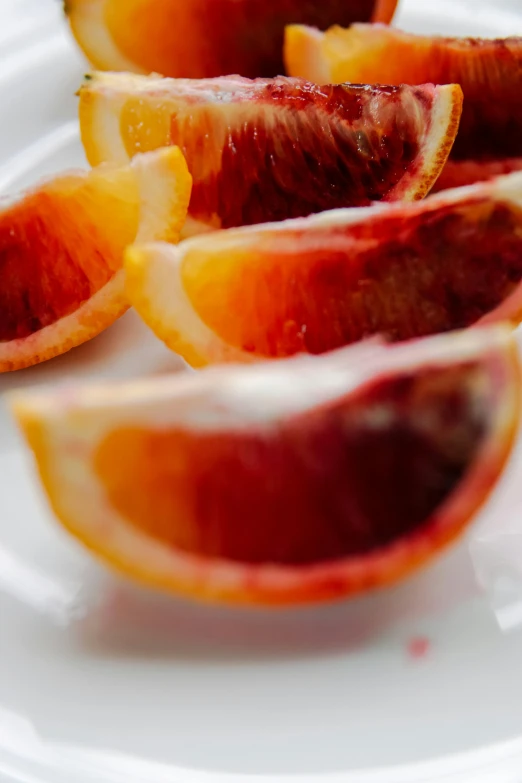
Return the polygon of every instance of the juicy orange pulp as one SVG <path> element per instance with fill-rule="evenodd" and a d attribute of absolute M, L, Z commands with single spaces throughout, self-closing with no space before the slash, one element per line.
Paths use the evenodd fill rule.
<path fill-rule="evenodd" d="M 204 323 L 225 342 L 260 357 L 281 357 L 303 352 L 321 353 L 361 339 L 370 334 L 382 333 L 393 339 L 407 339 L 471 325 L 507 299 L 522 279 L 522 209 L 492 204 L 486 201 L 442 209 L 436 216 L 420 209 L 415 220 L 399 214 L 380 221 L 373 236 L 355 228 L 347 237 L 327 233 L 313 237 L 309 247 L 296 236 L 274 237 L 243 249 L 238 245 L 208 255 L 195 249 L 185 254 L 180 271 L 184 289 Z M 288 253 L 284 250 L 294 239 L 297 245 Z M 429 244 L 431 249 L 423 260 L 423 247 Z M 403 245 L 396 240 L 402 234 Z M 512 315 L 520 318 L 520 310 Z"/>
<path fill-rule="evenodd" d="M 464 530 L 495 484 L 513 444 L 520 410 L 521 377 L 516 345 L 509 331 L 495 327 L 392 347 L 360 346 L 335 354 L 244 368 L 238 367 L 69 391 L 66 400 L 59 390 L 16 395 L 16 412 L 36 456 L 46 490 L 59 519 L 82 542 L 109 563 L 134 578 L 161 588 L 208 599 L 271 604 L 309 602 L 346 596 L 395 581 L 426 562 Z"/>
<path fill-rule="evenodd" d="M 470 398 L 480 405 L 472 388 L 487 385 L 489 381 L 483 369 L 472 363 L 461 368 L 422 373 L 417 378 L 402 376 L 376 383 L 350 399 L 277 425 L 279 438 L 274 442 L 255 427 L 243 432 L 193 432 L 165 427 L 162 431 L 134 428 L 115 429 L 100 445 L 94 457 L 95 472 L 105 488 L 113 508 L 134 526 L 162 544 L 199 556 L 262 564 L 308 565 L 371 552 L 403 536 L 413 535 L 420 523 L 430 517 L 462 479 L 483 437 L 482 423 L 475 421 Z M 371 426 L 371 418 L 382 414 L 395 422 L 382 430 Z M 415 422 L 431 415 L 431 422 L 417 432 Z M 437 476 L 430 484 L 428 474 Z"/>
<path fill-rule="evenodd" d="M 67 0 L 66 9 L 74 35 L 95 67 L 111 70 L 131 70 L 144 73 L 155 72 L 169 76 L 198 78 L 236 73 L 249 77 L 274 76 L 283 73 L 282 49 L 284 25 L 290 22 L 309 24 L 324 29 L 335 22 L 346 25 L 356 21 L 375 21 L 390 22 L 398 0 L 324 0 L 319 3 L 304 3 L 298 0 L 208 0 L 109 0 Z"/>
<path fill-rule="evenodd" d="M 522 316 L 522 174 L 513 174 L 494 182 L 477 185 L 474 189 L 449 191 L 413 204 L 396 204 L 361 210 L 340 210 L 295 221 L 227 231 L 187 240 L 175 248 L 160 244 L 129 248 L 126 261 L 129 297 L 139 313 L 161 339 L 196 367 L 208 363 L 279 358 L 303 352 L 317 354 L 375 335 L 385 335 L 393 342 L 453 330 L 488 320 L 507 320 L 517 324 Z"/>
<path fill-rule="evenodd" d="M 252 81 L 235 77 L 194 81 L 137 77 L 128 75 L 96 73 L 80 92 L 80 117 L 83 143 L 92 165 L 105 160 L 124 160 L 137 152 L 168 143 L 180 145 L 194 180 L 186 235 L 214 228 L 224 228 L 281 220 L 341 206 L 360 206 L 379 200 L 421 199 L 433 185 L 445 162 L 457 131 L 462 105 L 462 93 L 458 86 L 385 87 L 338 85 L 319 86 L 285 78 Z"/>
<path fill-rule="evenodd" d="M 125 248 L 134 241 L 153 240 L 178 241 L 181 228 L 185 220 L 190 196 L 191 180 L 184 158 L 176 147 L 140 156 L 119 168 L 107 164 L 89 172 L 65 174 L 46 182 L 0 210 L 0 372 L 22 368 L 59 355 L 95 336 L 117 319 L 129 306 L 124 288 L 123 257 Z"/>
<path fill-rule="evenodd" d="M 378 25 L 355 24 L 347 30 L 336 25 L 324 33 L 306 26 L 289 26 L 286 31 L 285 56 L 288 71 L 292 75 L 325 82 L 370 82 L 392 84 L 457 83 L 461 85 L 465 96 L 463 112 L 459 132 L 451 153 L 451 162 L 440 185 L 453 186 L 486 178 L 498 172 L 498 161 L 504 161 L 504 172 L 522 169 L 522 37 L 490 40 L 467 38 L 449 38 L 414 35 Z M 475 169 L 467 165 L 468 160 L 476 163 Z M 457 161 L 465 162 L 459 170 Z"/>
<path fill-rule="evenodd" d="M 121 266 L 123 249 L 135 240 L 139 216 L 139 197 L 137 184 L 130 169 L 107 177 L 94 172 L 87 181 L 84 175 L 70 175 L 51 183 L 0 214 L 0 255 L 3 259 L 0 292 L 0 341 L 7 341 L 28 336 L 74 311 L 107 283 Z M 104 219 L 107 215 L 111 216 L 110 223 Z"/>

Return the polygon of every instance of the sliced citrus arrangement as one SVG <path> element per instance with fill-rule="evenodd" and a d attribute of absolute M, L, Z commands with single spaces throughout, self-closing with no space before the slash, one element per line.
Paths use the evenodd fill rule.
<path fill-rule="evenodd" d="M 82 138 L 89 161 L 94 165 L 104 161 L 126 162 L 133 154 L 173 143 L 181 147 L 194 180 L 186 234 L 295 217 L 336 207 L 365 205 L 373 201 L 422 198 L 433 185 L 447 159 L 457 131 L 462 105 L 462 91 L 457 85 L 437 87 L 432 85 L 395 87 L 332 85 L 323 87 L 285 78 L 249 80 L 237 77 L 203 80 L 166 79 L 97 72 L 80 89 L 80 117 Z"/>
<path fill-rule="evenodd" d="M 160 243 L 129 247 L 126 258 L 128 296 L 145 321 L 170 348 L 195 366 L 218 362 L 279 358 L 303 352 L 318 354 L 382 333 L 395 342 L 490 321 L 507 320 L 517 324 L 522 318 L 522 173 L 517 173 L 485 183 L 445 192 L 416 203 L 384 205 L 363 209 L 337 210 L 297 220 L 232 230 L 192 238 L 175 247 Z"/>
<path fill-rule="evenodd" d="M 14 370 L 38 363 L 63 353 L 95 336 L 115 321 L 128 308 L 123 267 L 124 248 L 131 242 L 157 239 L 177 241 L 186 216 L 190 197 L 191 179 L 184 159 L 178 148 L 171 148 L 135 157 L 132 162 L 121 167 L 104 165 L 89 172 L 75 172 L 58 176 L 23 195 L 0 210 L 0 372 Z"/>
<path fill-rule="evenodd" d="M 285 39 L 285 58 L 289 74 L 320 82 L 377 82 L 389 84 L 457 83 L 462 86 L 465 98 L 460 129 L 451 154 L 451 161 L 437 184 L 437 188 L 457 186 L 522 168 L 522 38 L 486 39 L 430 37 L 406 33 L 380 25 L 356 24 L 346 30 L 337 25 L 324 32 L 302 25 L 288 26 Z"/>
<path fill-rule="evenodd" d="M 288 604 L 337 598 L 395 582 L 426 562 L 464 531 L 493 488 L 511 450 L 521 406 L 521 375 L 516 345 L 510 330 L 498 326 L 392 346 L 357 346 L 320 357 L 308 357 L 248 367 L 234 366 L 110 386 L 19 393 L 13 407 L 32 449 L 52 507 L 65 527 L 99 557 L 131 577 L 156 587 L 201 598 L 245 603 Z"/>
<path fill-rule="evenodd" d="M 75 38 L 93 65 L 100 69 L 134 71 L 140 73 L 158 72 L 167 76 L 199 78 L 234 73 L 249 77 L 274 76 L 283 73 L 282 49 L 285 23 L 311 24 L 324 29 L 334 23 L 348 25 L 355 21 L 391 21 L 398 0 L 325 0 L 310 2 L 299 0 L 115 0 L 66 0 L 65 9 Z"/>

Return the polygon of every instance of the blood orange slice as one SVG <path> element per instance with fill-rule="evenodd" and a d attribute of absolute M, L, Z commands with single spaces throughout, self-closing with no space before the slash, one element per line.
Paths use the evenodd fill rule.
<path fill-rule="evenodd" d="M 478 322 L 504 320 L 518 323 L 522 317 L 522 173 L 486 183 L 442 193 L 418 203 L 334 211 L 299 220 L 235 230 L 190 239 L 176 247 L 159 243 L 127 250 L 128 293 L 136 309 L 159 337 L 196 367 L 210 362 L 245 361 L 282 357 L 301 352 L 322 353 L 378 333 L 396 341 L 469 326 Z"/>
<path fill-rule="evenodd" d="M 298 0 L 123 0 L 66 0 L 65 7 L 73 32 L 79 44 L 95 67 L 110 70 L 135 71 L 141 73 L 157 72 L 168 76 L 197 78 L 218 76 L 228 73 L 239 73 L 246 77 L 273 76 L 283 73 L 282 51 L 284 25 L 291 22 L 314 25 L 323 29 L 334 23 L 347 25 L 355 21 L 391 21 L 398 0 L 314 0 L 307 2 Z"/>
<path fill-rule="evenodd" d="M 511 449 L 521 405 L 521 379 L 517 351 L 509 329 L 494 327 L 391 347 L 359 346 L 332 354 L 246 368 L 237 367 L 145 380 L 133 384 L 22 394 L 15 401 L 15 411 L 36 457 L 43 483 L 55 512 L 65 527 L 107 563 L 144 583 L 202 598 L 265 604 L 297 603 L 337 598 L 394 582 L 428 561 L 465 529 L 494 486 Z"/>
<path fill-rule="evenodd" d="M 429 37 L 409 34 L 379 25 L 355 25 L 346 30 L 336 26 L 324 33 L 306 26 L 289 26 L 286 31 L 285 54 L 289 74 L 321 82 L 379 82 L 389 84 L 460 83 L 465 97 L 460 129 L 451 154 L 452 160 L 436 187 L 457 186 L 522 168 L 522 38 L 510 38 L 494 40 Z"/>
<path fill-rule="evenodd" d="M 123 252 L 128 244 L 137 240 L 157 240 L 177 241 L 187 213 L 191 181 L 185 161 L 178 148 L 171 148 L 140 156 L 121 168 L 105 165 L 90 172 L 75 172 L 59 176 L 26 193 L 0 210 L 0 372 L 10 371 L 38 363 L 63 353 L 95 336 L 112 323 L 129 307 L 124 289 Z"/>
<path fill-rule="evenodd" d="M 434 186 L 432 192 L 461 187 L 515 172 L 522 171 L 522 156 L 514 158 L 487 158 L 472 160 L 448 160 Z"/>
<path fill-rule="evenodd" d="M 135 153 L 172 143 L 181 147 L 194 180 L 186 234 L 210 228 L 224 228 L 301 216 L 333 207 L 364 205 L 376 200 L 416 199 L 423 197 L 432 186 L 443 167 L 456 134 L 461 110 L 462 93 L 459 86 L 382 87 L 341 85 L 321 87 L 299 80 L 278 79 L 252 81 L 236 77 L 196 81 L 97 73 L 80 90 L 80 117 L 83 142 L 91 164 L 109 160 L 122 163 Z"/>

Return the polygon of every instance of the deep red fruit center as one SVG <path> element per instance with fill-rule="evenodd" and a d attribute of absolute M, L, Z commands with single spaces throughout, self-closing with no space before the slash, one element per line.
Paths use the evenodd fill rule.
<path fill-rule="evenodd" d="M 222 0 L 218 2 L 207 0 L 205 7 L 199 12 L 204 21 L 207 38 L 204 55 L 208 61 L 207 74 L 217 76 L 221 74 L 238 73 L 249 78 L 278 76 L 284 73 L 283 52 L 284 29 L 286 24 L 307 24 L 324 30 L 335 23 L 346 27 L 355 21 L 370 22 L 376 4 L 374 0 L 286 0 L 270 3 L 265 0 Z"/>
<path fill-rule="evenodd" d="M 44 193 L 35 193 L 0 216 L 0 342 L 27 337 L 73 312 L 111 279 L 114 273 L 111 266 L 114 262 L 112 243 L 99 238 L 96 227 L 86 218 L 80 220 L 81 204 L 71 206 L 57 196 L 51 197 Z"/>
<path fill-rule="evenodd" d="M 111 434 L 99 449 L 96 467 L 112 503 L 135 525 L 166 544 L 190 552 L 244 562 L 304 565 L 373 552 L 400 538 L 436 536 L 435 515 L 456 488 L 475 457 L 485 434 L 490 390 L 483 369 L 471 363 L 460 367 L 383 379 L 347 399 L 272 426 L 222 432 L 122 430 Z"/>
<path fill-rule="evenodd" d="M 190 215 L 204 223 L 216 215 L 220 226 L 224 228 L 304 216 L 331 208 L 366 205 L 386 198 L 407 172 L 412 173 L 420 165 L 419 150 L 427 132 L 433 96 L 422 88 L 341 86 L 319 87 L 305 83 L 282 81 L 267 86 L 263 92 L 240 112 L 212 104 L 173 115 L 170 141 L 181 146 L 194 178 Z M 227 126 L 225 140 L 221 135 L 224 122 Z"/>
<path fill-rule="evenodd" d="M 283 357 L 302 352 L 320 354 L 379 333 L 396 342 L 471 326 L 483 317 L 518 320 L 522 309 L 522 293 L 516 293 L 522 279 L 522 210 L 514 205 L 493 202 L 488 198 L 476 198 L 457 203 L 412 209 L 377 213 L 371 220 L 344 226 L 260 233 L 228 247 L 226 243 L 207 259 L 187 257 L 184 285 L 202 320 L 227 343 L 260 357 Z M 510 306 L 496 311 L 513 294 Z"/>

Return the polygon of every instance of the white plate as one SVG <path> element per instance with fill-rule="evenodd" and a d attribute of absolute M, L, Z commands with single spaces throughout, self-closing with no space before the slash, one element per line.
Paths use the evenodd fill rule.
<path fill-rule="evenodd" d="M 257 773 L 269 781 L 306 780 L 346 783 L 378 781 L 461 781 L 522 782 L 522 634 L 501 632 L 485 597 L 477 589 L 465 543 L 415 579 L 395 589 L 357 601 L 318 609 L 272 613 L 208 608 L 151 596 L 107 575 L 55 526 L 32 478 L 29 463 L 5 410 L 0 413 L 0 780 L 30 783 L 153 783 L 230 782 Z M 75 93 L 86 67 L 61 22 L 59 4 L 42 0 L 0 0 L 0 107 L 0 191 L 7 194 L 50 172 L 84 162 L 78 137 Z M 125 375 L 177 367 L 176 360 L 130 315 L 92 343 L 42 367 L 0 378 L 0 391 L 70 376 Z M 492 35 L 522 34 L 522 0 L 487 2 L 483 0 L 403 0 L 397 24 L 411 30 Z"/>

